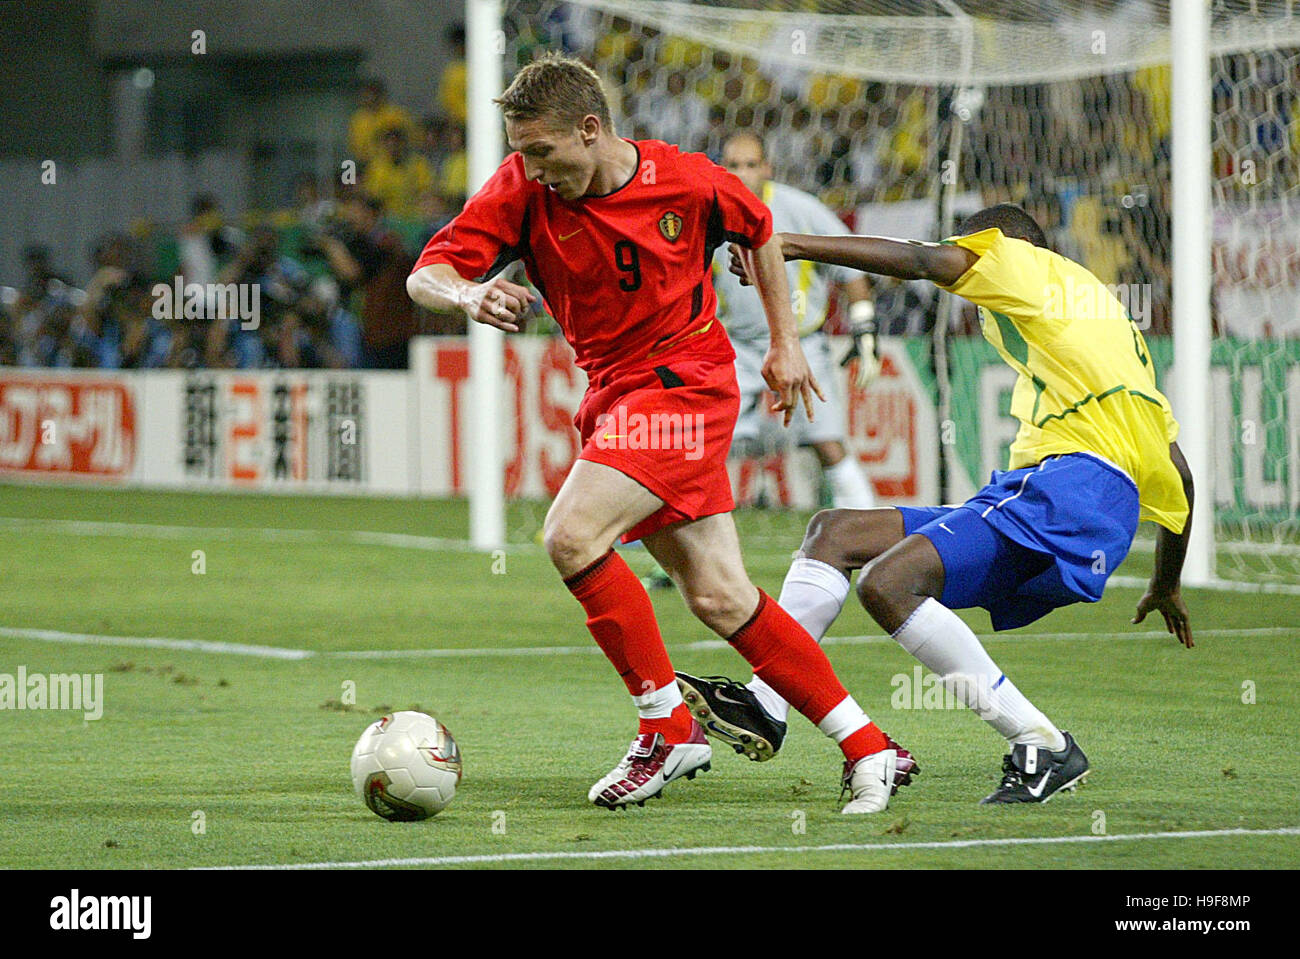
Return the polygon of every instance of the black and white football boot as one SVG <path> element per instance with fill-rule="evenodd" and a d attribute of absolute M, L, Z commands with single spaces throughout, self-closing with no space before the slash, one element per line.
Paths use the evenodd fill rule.
<path fill-rule="evenodd" d="M 779 751 L 787 731 L 787 724 L 772 717 L 762 706 L 755 695 L 742 684 L 721 676 L 697 677 L 678 671 L 676 677 L 683 699 L 691 713 L 703 728 L 706 735 L 730 746 L 737 752 L 756 762 L 762 762 L 772 758 Z"/>
<path fill-rule="evenodd" d="M 980 804 L 1046 803 L 1061 790 L 1073 790 L 1087 774 L 1090 767 L 1086 756 L 1070 734 L 1063 731 L 1065 746 L 1061 751 L 1053 752 L 1044 748 L 1023 744 L 1014 745 L 1010 754 L 1003 758 L 1003 776 L 999 788 L 982 800 Z"/>

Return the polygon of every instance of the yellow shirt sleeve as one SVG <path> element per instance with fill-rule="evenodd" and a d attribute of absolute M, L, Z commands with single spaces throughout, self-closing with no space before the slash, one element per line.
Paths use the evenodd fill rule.
<path fill-rule="evenodd" d="M 969 235 L 954 237 L 944 241 L 974 252 L 980 258 L 952 284 L 943 288 L 976 304 L 1009 317 L 1019 324 L 1033 322 L 1035 326 L 1059 324 L 1062 318 L 1051 307 L 1051 287 L 1054 279 L 1050 251 L 1042 250 L 1024 241 L 1008 240 L 997 227 Z"/>

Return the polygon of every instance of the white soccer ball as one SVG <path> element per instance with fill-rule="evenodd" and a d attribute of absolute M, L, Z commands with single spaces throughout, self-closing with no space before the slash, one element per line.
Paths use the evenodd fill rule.
<path fill-rule="evenodd" d="M 390 821 L 408 821 L 423 820 L 440 812 L 452 801 L 462 775 L 462 761 L 459 748 L 449 731 L 435 718 L 416 711 L 397 711 L 368 726 L 355 746 L 351 759 L 351 776 L 358 797 L 377 815 Z"/>

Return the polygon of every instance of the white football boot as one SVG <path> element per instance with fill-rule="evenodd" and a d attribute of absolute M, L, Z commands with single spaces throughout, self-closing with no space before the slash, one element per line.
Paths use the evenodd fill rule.
<path fill-rule="evenodd" d="M 910 753 L 888 738 L 888 747 L 860 759 L 855 763 L 845 762 L 842 793 L 851 791 L 851 799 L 842 809 L 843 814 L 877 813 L 886 809 L 890 799 L 900 786 L 910 785 L 913 775 L 919 775 L 919 767 Z"/>
<path fill-rule="evenodd" d="M 612 809 L 622 809 L 631 804 L 644 806 L 646 800 L 659 796 L 667 784 L 679 778 L 694 779 L 697 773 L 711 769 L 711 749 L 699 724 L 693 721 L 692 735 L 686 743 L 668 744 L 661 733 L 646 733 L 638 735 L 632 742 L 627 754 L 612 771 L 592 786 L 588 795 L 589 800 L 599 806 Z"/>

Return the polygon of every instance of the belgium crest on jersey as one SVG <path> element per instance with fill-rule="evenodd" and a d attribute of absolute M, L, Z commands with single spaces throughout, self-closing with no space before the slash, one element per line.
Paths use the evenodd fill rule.
<path fill-rule="evenodd" d="M 682 232 L 683 220 L 678 214 L 672 211 L 666 211 L 658 221 L 658 226 L 661 233 L 668 241 L 675 242 L 680 236 Z"/>

